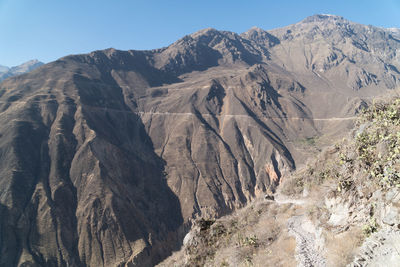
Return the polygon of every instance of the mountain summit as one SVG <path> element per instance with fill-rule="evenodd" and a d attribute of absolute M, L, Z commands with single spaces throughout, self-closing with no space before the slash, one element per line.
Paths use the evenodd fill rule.
<path fill-rule="evenodd" d="M 12 76 L 18 75 L 29 72 L 45 64 L 41 62 L 35 59 L 36 60 L 31 60 L 17 66 L 9 68 L 10 67 L 2 66 L 0 64 L 0 81 Z"/>
<path fill-rule="evenodd" d="M 0 85 L 0 230 L 0 265 L 119 266 L 125 265 L 150 266 L 159 262 L 177 248 L 194 220 L 199 217 L 217 217 L 227 214 L 276 189 L 282 179 L 316 151 L 303 148 L 313 140 L 319 140 L 323 144 L 338 136 L 351 126 L 355 115 L 374 98 L 397 89 L 400 83 L 399 56 L 400 42 L 390 30 L 358 24 L 327 15 L 318 15 L 286 27 L 269 31 L 253 28 L 241 35 L 232 32 L 207 29 L 186 36 L 167 47 L 148 51 L 122 51 L 110 49 L 65 57 L 25 74 L 6 79 Z"/>

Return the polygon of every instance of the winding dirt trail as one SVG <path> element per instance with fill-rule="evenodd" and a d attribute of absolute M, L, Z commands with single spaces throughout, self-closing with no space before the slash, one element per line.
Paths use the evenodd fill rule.
<path fill-rule="evenodd" d="M 287 226 L 289 234 L 293 236 L 296 240 L 296 253 L 295 257 L 300 267 L 322 267 L 326 266 L 326 259 L 322 256 L 323 244 L 324 243 L 318 232 L 318 231 L 311 221 L 304 215 L 298 215 L 292 217 L 288 219 Z M 291 199 L 281 196 L 276 199 L 276 203 L 279 205 L 286 204 L 292 204 L 302 206 L 306 203 L 306 200 L 300 199 Z"/>
<path fill-rule="evenodd" d="M 316 235 L 316 233 L 311 232 L 303 226 L 309 226 L 313 227 L 312 223 L 303 215 L 299 216 L 294 216 L 289 219 L 287 225 L 289 233 L 295 237 L 297 245 L 296 246 L 296 258 L 298 262 L 298 266 L 305 267 L 319 267 L 326 266 L 325 260 L 320 253 L 318 247 L 319 239 Z"/>

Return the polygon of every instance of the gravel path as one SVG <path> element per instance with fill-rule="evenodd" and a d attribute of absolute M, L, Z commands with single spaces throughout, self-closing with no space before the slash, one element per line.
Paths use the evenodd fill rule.
<path fill-rule="evenodd" d="M 315 267 L 326 266 L 325 260 L 322 256 L 318 248 L 322 245 L 322 241 L 320 239 L 316 234 L 316 230 L 311 221 L 310 221 L 303 215 L 301 216 L 294 216 L 289 219 L 287 225 L 289 233 L 295 237 L 297 245 L 296 246 L 296 258 L 298 262 L 298 266 L 305 267 L 309 267 L 313 266 Z"/>
<path fill-rule="evenodd" d="M 323 247 L 324 243 L 317 230 L 311 221 L 304 215 L 294 216 L 289 219 L 287 223 L 288 233 L 295 237 L 296 241 L 296 254 L 295 256 L 298 262 L 298 266 L 303 267 L 319 267 L 326 266 L 326 262 L 324 258 L 321 254 Z M 278 195 L 275 200 L 277 204 L 292 204 L 302 206 L 307 202 L 305 199 L 291 199 L 284 196 L 280 196 Z"/>

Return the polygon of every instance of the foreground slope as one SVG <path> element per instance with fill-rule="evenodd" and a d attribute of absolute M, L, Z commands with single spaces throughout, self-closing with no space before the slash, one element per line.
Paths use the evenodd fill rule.
<path fill-rule="evenodd" d="M 26 74 L 5 80 L 0 86 L 0 158 L 0 191 L 1 209 L 0 264 L 6 266 L 27 264 L 76 266 L 99 265 L 112 266 L 130 263 L 143 266 L 156 264 L 176 247 L 194 218 L 200 216 L 213 217 L 227 214 L 269 191 L 273 191 L 286 174 L 305 161 L 304 141 L 320 136 L 328 138 L 351 125 L 354 115 L 372 98 L 398 87 L 400 79 L 397 51 L 400 47 L 400 41 L 388 30 L 356 24 L 339 17 L 317 15 L 285 28 L 268 32 L 255 28 L 242 34 L 206 29 L 183 38 L 165 48 L 149 51 L 120 51 L 113 49 L 66 57 Z"/>

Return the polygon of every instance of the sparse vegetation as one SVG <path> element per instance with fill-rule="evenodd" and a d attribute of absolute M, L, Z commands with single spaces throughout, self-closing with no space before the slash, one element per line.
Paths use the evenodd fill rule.
<path fill-rule="evenodd" d="M 253 266 L 252 257 L 250 256 L 246 256 L 244 260 L 244 261 L 246 264 L 246 266 Z"/>
<path fill-rule="evenodd" d="M 380 186 L 388 188 L 395 186 L 400 187 L 400 103 L 400 99 L 396 99 L 389 103 L 376 103 L 370 108 L 363 111 L 359 122 L 361 131 L 357 135 L 355 144 L 360 164 L 365 170 Z"/>
<path fill-rule="evenodd" d="M 372 234 L 378 231 L 379 227 L 379 225 L 377 223 L 375 218 L 371 218 L 369 222 L 363 226 L 362 231 L 363 229 L 363 234 L 367 237 L 368 237 Z"/>
<path fill-rule="evenodd" d="M 332 179 L 337 179 L 337 191 L 342 193 L 361 185 L 369 185 L 371 180 L 376 185 L 382 188 L 400 187 L 400 98 L 387 103 L 375 103 L 369 108 L 363 110 L 357 123 L 358 130 L 354 133 L 354 138 L 345 139 L 335 145 L 333 149 L 326 151 L 321 155 L 322 159 L 317 159 L 314 164 L 310 164 L 304 171 L 297 172 L 292 179 L 291 183 L 286 185 L 282 192 L 291 194 L 301 192 L 307 186 L 319 185 L 325 181 Z M 320 165 L 318 161 L 324 162 Z"/>
<path fill-rule="evenodd" d="M 259 245 L 257 236 L 255 235 L 244 237 L 243 237 L 240 232 L 238 235 L 238 245 L 241 246 L 249 246 L 258 247 L 258 245 Z"/>
<path fill-rule="evenodd" d="M 356 128 L 349 138 L 343 139 L 332 148 L 328 148 L 313 161 L 308 163 L 307 167 L 294 173 L 283 185 L 280 189 L 282 193 L 289 195 L 297 194 L 299 198 L 302 193 L 309 192 L 315 196 L 320 196 L 321 192 L 325 192 L 331 206 L 324 206 L 323 210 L 316 212 L 311 208 L 306 211 L 307 216 L 316 220 L 330 228 L 335 229 L 335 239 L 338 233 L 342 234 L 344 240 L 350 240 L 348 233 L 358 233 L 358 237 L 348 243 L 350 248 L 353 252 L 372 234 L 381 230 L 381 225 L 389 225 L 383 220 L 388 211 L 383 209 L 381 205 L 387 205 L 384 196 L 390 192 L 398 192 L 395 188 L 400 186 L 400 98 L 387 103 L 381 102 L 373 104 L 370 108 L 363 110 L 356 124 Z M 350 251 L 343 252 L 344 258 L 343 264 L 347 264 L 355 259 Z M 331 239 L 328 246 L 336 247 L 339 243 Z"/>
<path fill-rule="evenodd" d="M 229 265 L 229 263 L 225 260 L 221 262 L 220 266 L 223 267 L 228 267 Z"/>
<path fill-rule="evenodd" d="M 300 144 L 308 146 L 315 146 L 317 141 L 318 141 L 318 137 L 316 136 L 312 136 L 314 137 L 307 137 L 303 139 L 300 139 L 299 142 Z"/>
<path fill-rule="evenodd" d="M 336 189 L 340 192 L 349 190 L 353 184 L 353 181 L 351 180 L 340 180 L 338 184 L 338 189 Z"/>
<path fill-rule="evenodd" d="M 269 253 L 277 241 L 281 230 L 276 218 L 277 214 L 282 214 L 282 216 L 291 216 L 287 210 L 290 206 L 275 206 L 273 202 L 267 202 L 260 198 L 261 201 L 255 202 L 231 215 L 217 220 L 209 219 L 198 219 L 195 224 L 194 228 L 196 233 L 192 240 L 188 241 L 183 252 L 185 259 L 185 266 L 259 266 L 259 255 L 272 260 L 276 260 L 277 255 Z M 287 255 L 293 255 L 293 250 Z M 294 258 L 288 260 L 294 261 Z"/>

